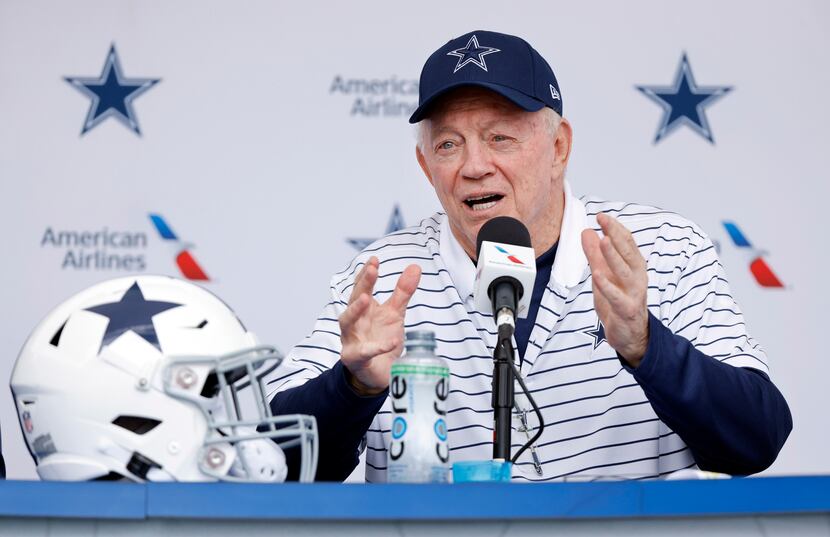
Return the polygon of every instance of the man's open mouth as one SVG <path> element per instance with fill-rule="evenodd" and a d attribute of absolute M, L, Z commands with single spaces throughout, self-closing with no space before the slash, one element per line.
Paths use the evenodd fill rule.
<path fill-rule="evenodd" d="M 463 202 L 475 211 L 485 210 L 495 206 L 504 196 L 499 194 L 491 194 L 483 196 L 468 198 Z"/>

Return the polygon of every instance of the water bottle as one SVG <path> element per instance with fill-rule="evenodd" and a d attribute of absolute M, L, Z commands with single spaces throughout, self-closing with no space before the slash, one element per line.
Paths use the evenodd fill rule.
<path fill-rule="evenodd" d="M 447 398 L 449 394 L 449 368 L 445 360 L 435 354 L 436 345 L 434 333 L 430 331 L 410 331 L 405 334 L 405 353 L 393 362 L 389 389 L 392 411 L 391 439 L 387 457 L 387 481 L 391 483 L 447 483 L 449 471 L 449 453 L 447 419 Z"/>

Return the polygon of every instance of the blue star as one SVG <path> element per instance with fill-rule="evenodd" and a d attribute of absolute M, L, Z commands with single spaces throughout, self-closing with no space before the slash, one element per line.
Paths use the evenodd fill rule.
<path fill-rule="evenodd" d="M 101 74 L 99 78 L 67 77 L 63 78 L 91 100 L 90 108 L 84 123 L 81 134 L 83 135 L 109 117 L 113 117 L 140 136 L 141 134 L 135 113 L 132 104 L 136 98 L 161 80 L 160 79 L 138 78 L 127 78 L 123 76 L 117 52 L 113 43 L 108 54 Z"/>
<path fill-rule="evenodd" d="M 136 282 L 128 289 L 119 302 L 108 303 L 88 308 L 85 310 L 110 318 L 99 351 L 126 332 L 132 331 L 141 337 L 161 351 L 158 339 L 152 319 L 157 314 L 182 305 L 174 303 L 157 301 L 148 301 L 144 299 L 142 292 Z"/>
<path fill-rule="evenodd" d="M 686 54 L 684 52 L 680 62 L 673 86 L 669 87 L 653 86 L 636 86 L 636 88 L 663 108 L 664 114 L 654 141 L 655 144 L 682 124 L 686 124 L 714 145 L 714 140 L 705 113 L 706 108 L 733 88 L 726 86 L 715 86 L 705 87 L 696 85 Z"/>
<path fill-rule="evenodd" d="M 483 56 L 501 51 L 492 47 L 481 47 L 478 42 L 477 38 L 474 34 L 464 48 L 459 48 L 447 53 L 446 55 L 458 57 L 459 59 L 453 73 L 455 73 L 469 63 L 473 63 L 485 71 L 489 71 Z"/>
<path fill-rule="evenodd" d="M 398 205 L 396 204 L 394 207 L 385 232 L 385 235 L 398 231 L 406 227 Z M 378 238 L 346 238 L 347 242 L 353 246 L 359 251 L 363 250 Z"/>
<path fill-rule="evenodd" d="M 593 347 L 595 351 L 603 342 L 607 342 L 605 335 L 604 326 L 598 318 L 596 326 L 593 330 L 586 330 L 584 333 L 594 339 Z"/>

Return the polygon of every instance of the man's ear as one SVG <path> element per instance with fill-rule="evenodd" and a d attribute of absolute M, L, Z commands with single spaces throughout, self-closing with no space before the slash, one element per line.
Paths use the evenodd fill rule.
<path fill-rule="evenodd" d="M 431 185 L 435 186 L 434 185 L 432 177 L 427 165 L 425 158 L 420 148 L 416 144 L 416 157 L 419 164 L 423 172 L 429 181 Z"/>
<path fill-rule="evenodd" d="M 567 166 L 572 146 L 573 131 L 571 126 L 567 119 L 562 118 L 555 138 L 553 142 L 555 153 L 555 158 L 554 167 L 558 170 L 564 170 Z"/>

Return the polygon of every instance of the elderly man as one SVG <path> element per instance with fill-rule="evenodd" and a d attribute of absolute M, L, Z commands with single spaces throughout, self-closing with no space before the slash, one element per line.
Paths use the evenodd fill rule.
<path fill-rule="evenodd" d="M 537 257 L 537 275 L 528 318 L 517 322 L 515 337 L 520 371 L 544 415 L 545 433 L 515 464 L 512 479 L 523 481 L 609 477 L 652 478 L 692 467 L 735 474 L 760 472 L 774 461 L 792 426 L 788 405 L 769 379 L 765 353 L 748 334 L 710 240 L 696 225 L 674 213 L 640 205 L 574 197 L 564 177 L 572 143 L 572 126 L 563 118 L 560 88 L 548 63 L 524 40 L 507 35 L 477 30 L 448 42 L 428 59 L 421 74 L 420 103 L 409 122 L 421 122 L 416 157 L 444 209 L 416 227 L 390 234 L 366 248 L 331 283 L 331 297 L 311 334 L 293 349 L 284 366 L 270 383 L 273 411 L 316 414 L 321 433 L 321 460 L 317 479 L 342 480 L 356 467 L 360 448 L 366 446 L 366 480 L 384 481 L 391 418 L 387 395 L 391 362 L 401 354 L 405 328 L 434 330 L 440 354 L 450 363 L 449 436 L 452 460 L 483 460 L 492 457 L 493 425 L 491 382 L 496 331 L 491 313 L 475 310 L 473 298 L 477 231 L 490 218 L 508 214 L 527 225 Z M 525 441 L 518 419 L 525 417 L 532 432 L 539 425 L 523 397 L 517 397 L 514 451 Z"/>

